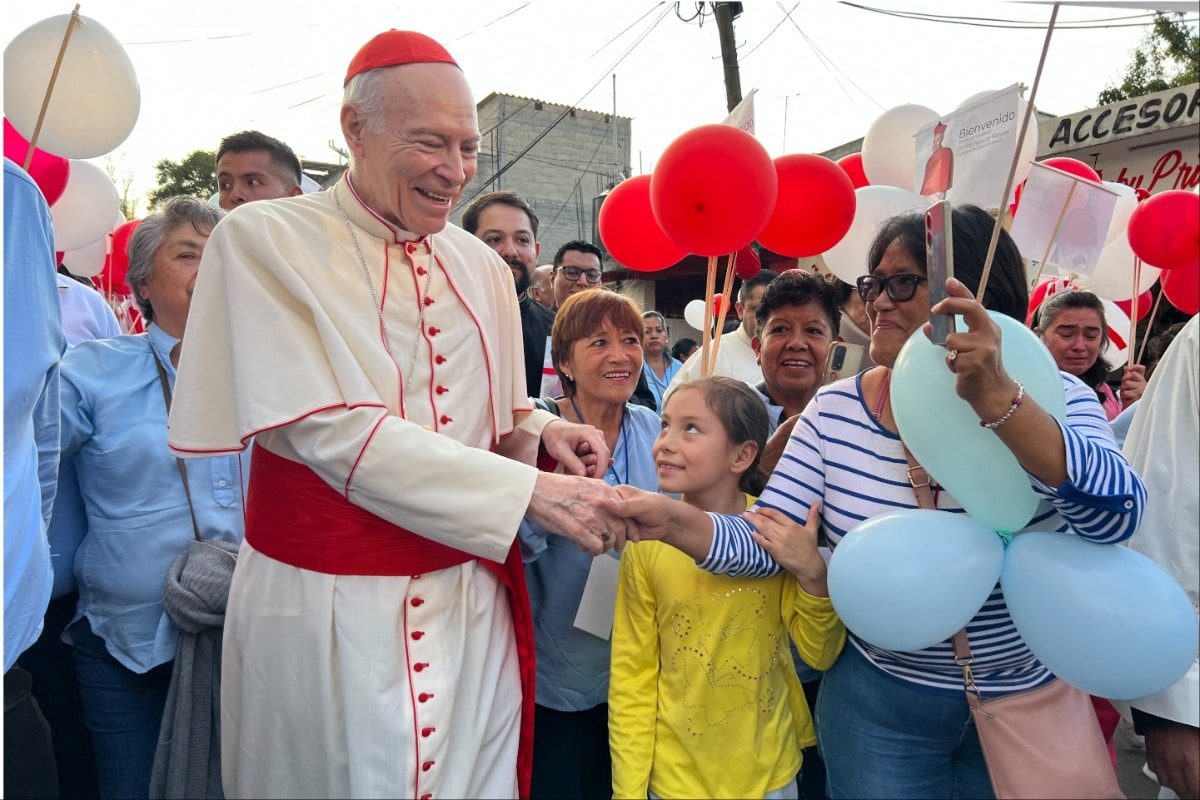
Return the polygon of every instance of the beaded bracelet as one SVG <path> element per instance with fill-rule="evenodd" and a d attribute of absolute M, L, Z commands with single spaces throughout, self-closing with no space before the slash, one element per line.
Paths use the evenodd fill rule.
<path fill-rule="evenodd" d="M 1003 416 L 992 422 L 988 422 L 980 421 L 980 426 L 990 430 L 994 430 L 1007 422 L 1022 404 L 1025 392 L 1025 387 L 1019 381 L 1017 383 L 1018 391 L 1013 401 L 1011 406 Z"/>

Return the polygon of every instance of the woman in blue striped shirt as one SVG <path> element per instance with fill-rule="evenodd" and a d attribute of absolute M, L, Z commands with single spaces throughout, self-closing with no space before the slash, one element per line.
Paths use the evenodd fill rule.
<path fill-rule="evenodd" d="M 976 207 L 954 210 L 953 233 L 956 279 L 946 282 L 950 296 L 933 310 L 962 316 L 969 328 L 948 337 L 947 368 L 957 374 L 956 391 L 1017 457 L 1042 503 L 1026 529 L 1071 531 L 1094 542 L 1119 542 L 1137 531 L 1146 490 L 1117 447 L 1094 393 L 1074 377 L 1063 373 L 1068 415 L 1062 424 L 1021 391 L 1002 364 L 999 330 L 983 306 L 1022 320 L 1028 307 L 1023 265 L 1013 240 L 1002 231 L 983 305 L 973 300 L 994 221 Z M 821 389 L 805 410 L 759 503 L 822 528 L 833 547 L 857 523 L 886 511 L 917 506 L 889 398 L 891 368 L 904 342 L 930 319 L 922 213 L 894 217 L 878 233 L 869 256 L 870 273 L 857 282 L 873 328 L 869 354 L 877 367 Z M 992 797 L 992 790 L 949 640 L 914 653 L 885 650 L 850 635 L 850 644 L 825 677 L 817 709 L 820 742 L 827 763 L 829 797 Z M 638 522 L 643 537 L 659 536 L 693 556 L 704 569 L 727 575 L 771 575 L 781 570 L 772 555 L 785 556 L 788 543 L 763 540 L 746 518 L 703 514 L 663 497 L 627 490 L 627 514 Z M 1039 686 L 1054 678 L 1019 638 L 998 585 L 967 628 L 974 655 L 973 674 L 984 695 L 995 696 Z M 962 513 L 962 506 L 945 491 L 935 492 L 938 509 Z"/>

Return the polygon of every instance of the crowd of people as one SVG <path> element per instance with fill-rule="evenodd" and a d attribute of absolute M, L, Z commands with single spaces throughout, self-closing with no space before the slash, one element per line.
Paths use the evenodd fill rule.
<path fill-rule="evenodd" d="M 695 340 L 671 341 L 668 317 L 604 286 L 603 252 L 590 241 L 568 241 L 541 267 L 537 211 L 515 190 L 483 193 L 464 210 L 460 229 L 448 217 L 475 171 L 480 139 L 468 81 L 446 49 L 422 34 L 392 30 L 370 39 L 349 62 L 340 119 L 352 166 L 332 188 L 304 194 L 299 160 L 283 142 L 252 130 L 226 137 L 217 153 L 217 201 L 176 196 L 145 218 L 130 241 L 128 279 L 148 332 L 121 336 L 101 311 L 58 290 L 49 214 L 35 184 L 5 161 L 5 794 L 32 797 L 988 798 L 994 793 L 951 640 L 917 651 L 888 650 L 844 627 L 829 597 L 827 557 L 856 525 L 888 510 L 921 505 L 890 401 L 891 370 L 904 343 L 939 313 L 964 320 L 945 345 L 957 393 L 1018 461 L 1041 504 L 1026 530 L 1069 532 L 1099 544 L 1129 543 L 1165 564 L 1196 601 L 1197 519 L 1197 447 L 1197 320 L 1187 322 L 1152 374 L 1134 364 L 1111 387 L 1103 306 L 1085 290 L 1052 293 L 1032 323 L 1061 371 L 1068 413 L 1058 421 L 1013 379 L 991 311 L 1024 320 L 1030 303 L 1021 253 L 1002 231 L 984 294 L 977 299 L 994 218 L 971 205 L 953 210 L 954 277 L 931 309 L 923 214 L 898 215 L 879 229 L 855 287 L 799 270 L 763 271 L 739 285 L 733 326 L 709 366 Z M 1124 711 L 1146 738 L 1147 761 L 1162 784 L 1187 798 L 1200 794 L 1200 726 L 1195 668 L 1175 686 Z M 964 628 L 980 693 L 1002 697 L 1056 680 L 1018 635 L 999 584 Z M 866 348 L 857 374 L 829 374 L 829 353 L 841 341 Z M 1111 739 L 1120 711 L 1094 697 L 1098 724 L 1086 734 Z M 964 512 L 948 490 L 932 485 L 935 508 Z"/>

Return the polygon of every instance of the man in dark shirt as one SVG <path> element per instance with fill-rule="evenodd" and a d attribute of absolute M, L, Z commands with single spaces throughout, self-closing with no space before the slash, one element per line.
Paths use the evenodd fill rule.
<path fill-rule="evenodd" d="M 481 195 L 466 208 L 461 226 L 497 252 L 510 268 L 513 274 L 522 324 L 527 392 L 530 397 L 539 397 L 548 338 L 555 314 L 532 300 L 528 291 L 540 249 L 537 235 L 539 220 L 533 209 L 518 193 L 510 191 L 496 191 Z"/>

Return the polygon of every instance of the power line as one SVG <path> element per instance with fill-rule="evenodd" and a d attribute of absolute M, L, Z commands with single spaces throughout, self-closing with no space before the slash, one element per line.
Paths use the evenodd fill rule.
<path fill-rule="evenodd" d="M 797 1 L 790 11 L 785 11 L 783 16 L 779 21 L 767 34 L 760 42 L 744 54 L 740 55 L 740 59 L 743 61 L 747 60 L 759 47 L 772 37 L 782 24 L 789 19 L 791 14 L 800 6 L 800 0 Z"/>
<path fill-rule="evenodd" d="M 1047 24 L 1039 21 L 980 18 L 951 15 L 938 15 L 921 12 L 909 12 L 871 7 L 846 0 L 839 0 L 840 4 L 863 11 L 912 20 L 929 22 L 1001 29 L 1034 30 L 1045 30 Z M 1141 14 L 1090 20 L 1084 20 L 1056 23 L 1056 29 L 1080 30 L 1131 27 L 1145 27 L 1153 24 L 1155 14 Z"/>
<path fill-rule="evenodd" d="M 826 67 L 835 81 L 851 101 L 855 102 L 834 72 L 840 73 L 864 96 L 881 109 L 886 108 L 869 94 L 826 56 L 792 17 L 790 12 L 785 11 L 786 20 L 791 22 L 802 37 Z M 782 3 L 777 0 L 777 4 L 782 11 Z"/>
<path fill-rule="evenodd" d="M 556 127 L 614 70 L 653 32 L 671 10 L 668 6 L 648 28 L 647 28 L 582 96 L 575 103 L 568 107 L 545 129 L 537 136 L 513 159 L 498 170 L 489 178 L 481 182 L 480 187 L 468 197 L 459 202 L 465 205 L 470 203 L 476 197 L 481 194 L 500 177 L 518 162 Z M 615 127 L 615 117 L 613 121 Z"/>

